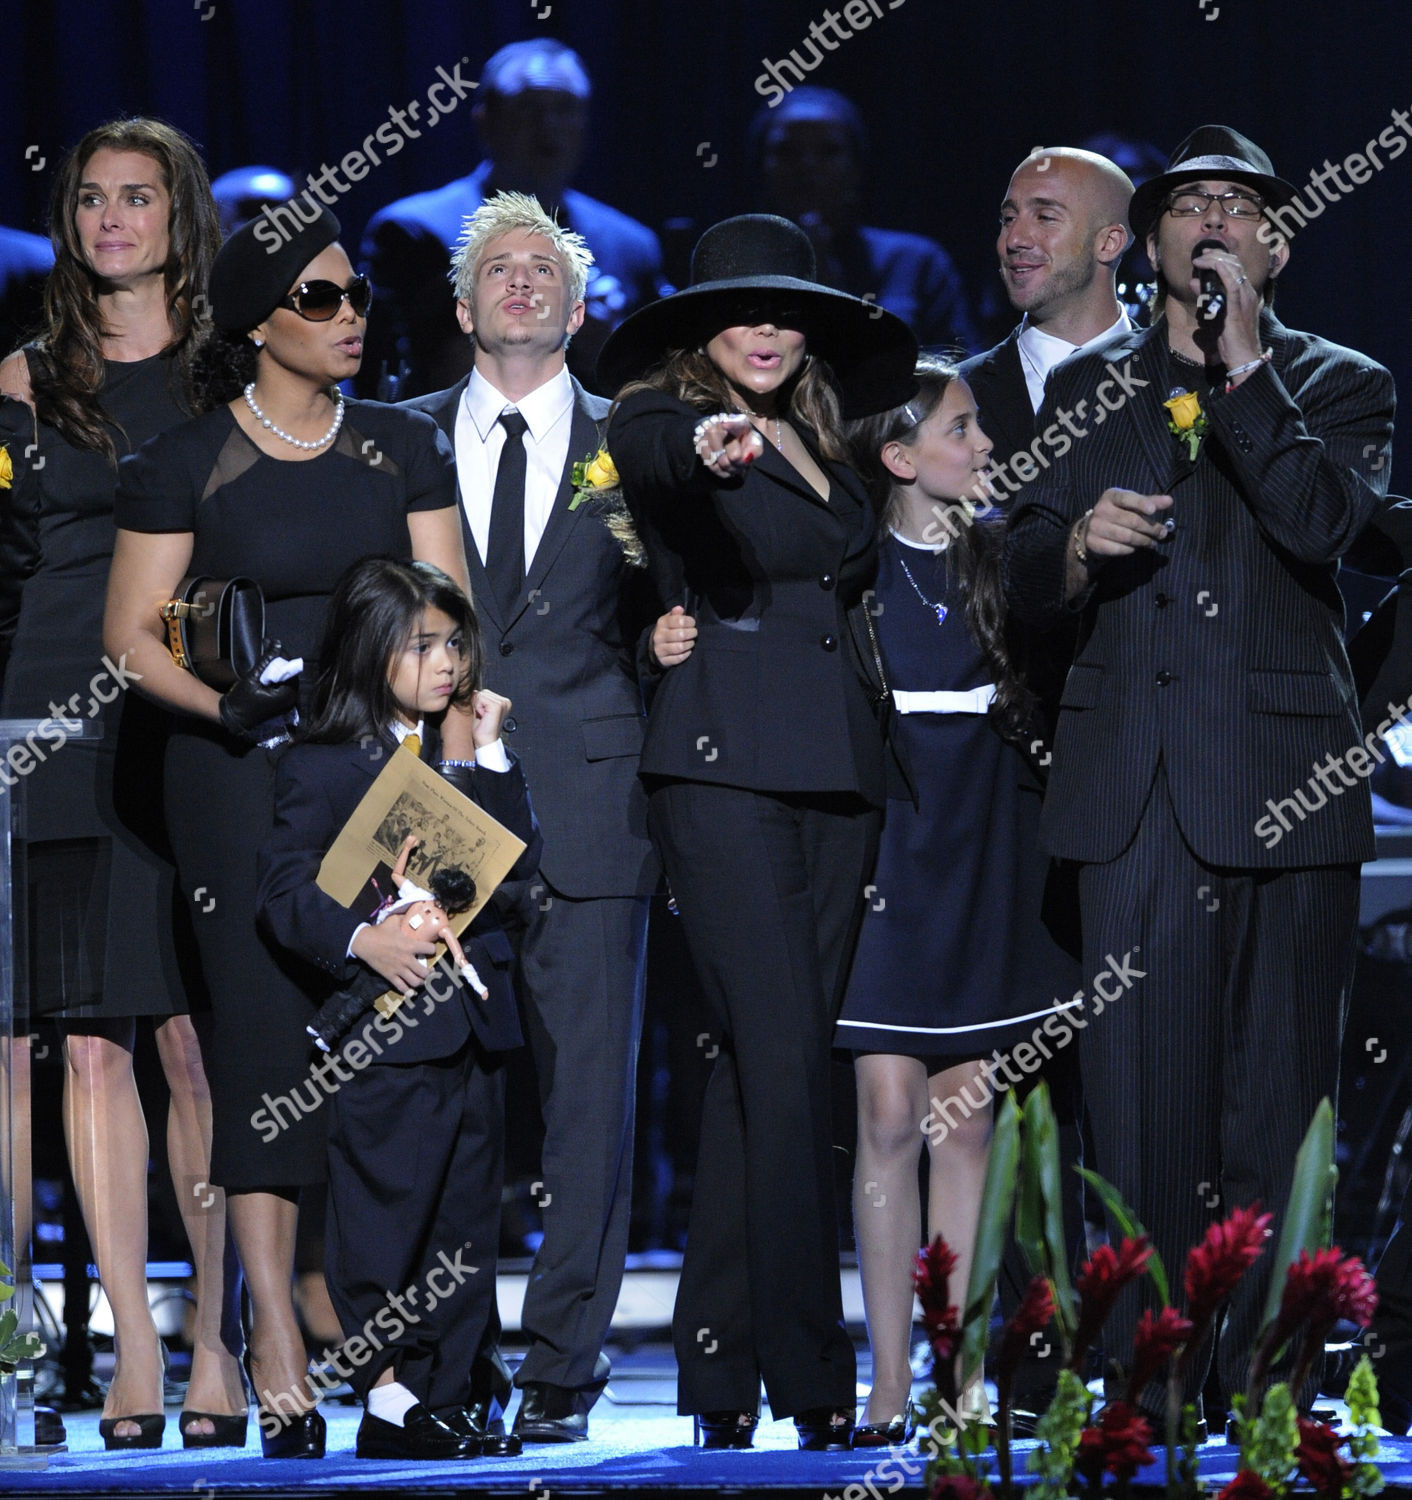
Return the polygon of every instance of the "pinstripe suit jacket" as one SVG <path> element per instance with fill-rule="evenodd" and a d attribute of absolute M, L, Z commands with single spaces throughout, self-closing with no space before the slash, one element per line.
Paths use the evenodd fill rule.
<path fill-rule="evenodd" d="M 1042 429 L 1066 410 L 1084 433 L 1016 498 L 1006 554 L 1006 591 L 1012 610 L 1040 628 L 1061 621 L 1069 527 L 1111 486 L 1172 495 L 1175 530 L 1168 542 L 1107 563 L 1084 601 L 1077 650 L 1065 684 L 1042 825 L 1047 846 L 1056 855 L 1091 862 L 1117 857 L 1136 831 L 1160 758 L 1180 825 L 1195 854 L 1214 865 L 1282 869 L 1371 859 L 1374 851 L 1367 780 L 1327 772 L 1328 791 L 1312 776 L 1361 740 L 1357 700 L 1341 634 L 1342 607 L 1335 580 L 1339 557 L 1385 503 L 1395 394 L 1389 372 L 1361 354 L 1286 328 L 1265 311 L 1260 331 L 1274 358 L 1230 393 L 1209 402 L 1209 430 L 1195 466 L 1182 462 L 1162 404 L 1169 392 L 1164 323 L 1053 371 L 1038 425 Z"/>

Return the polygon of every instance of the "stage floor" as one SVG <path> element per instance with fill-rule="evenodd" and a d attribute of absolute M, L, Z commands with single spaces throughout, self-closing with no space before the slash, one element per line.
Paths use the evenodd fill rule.
<path fill-rule="evenodd" d="M 520 1457 L 418 1465 L 359 1460 L 352 1455 L 360 1408 L 327 1400 L 328 1454 L 322 1462 L 266 1462 L 260 1457 L 258 1429 L 252 1417 L 245 1450 L 183 1451 L 176 1431 L 177 1405 L 170 1406 L 163 1450 L 106 1454 L 98 1434 L 98 1412 L 68 1414 L 68 1450 L 19 1460 L 25 1467 L 0 1465 L 0 1494 L 190 1496 L 205 1500 L 221 1495 L 280 1496 L 313 1491 L 328 1494 L 380 1491 L 396 1494 L 473 1491 L 491 1497 L 538 1500 L 612 1492 L 647 1496 L 690 1492 L 735 1493 L 767 1489 L 776 1495 L 838 1500 L 854 1485 L 848 1500 L 922 1493 L 923 1459 L 913 1450 L 876 1450 L 837 1454 L 799 1453 L 791 1421 L 763 1422 L 751 1451 L 705 1453 L 692 1448 L 692 1422 L 675 1414 L 675 1368 L 669 1347 L 647 1344 L 629 1352 L 613 1349 L 614 1376 L 591 1417 L 591 1439 L 578 1445 L 529 1445 Z M 1382 1448 L 1388 1494 L 1412 1494 L 1412 1440 L 1387 1439 Z M 1200 1450 L 1201 1479 L 1216 1489 L 1233 1475 L 1237 1450 L 1215 1439 Z M 1160 1486 L 1163 1480 L 1160 1451 L 1157 1466 L 1140 1477 Z M 1032 1443 L 1016 1444 L 1019 1471 Z"/>

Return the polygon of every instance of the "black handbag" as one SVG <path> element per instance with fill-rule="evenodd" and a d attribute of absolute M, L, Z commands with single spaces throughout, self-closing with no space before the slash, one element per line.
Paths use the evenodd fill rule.
<path fill-rule="evenodd" d="M 252 670 L 258 661 L 264 636 L 264 599 L 259 583 L 244 577 L 222 580 L 193 576 L 182 580 L 176 596 L 161 606 L 160 614 L 166 623 L 170 653 L 177 665 L 217 691 L 224 692 Z"/>

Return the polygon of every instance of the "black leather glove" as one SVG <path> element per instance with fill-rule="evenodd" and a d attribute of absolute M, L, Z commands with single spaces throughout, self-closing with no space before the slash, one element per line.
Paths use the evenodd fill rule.
<path fill-rule="evenodd" d="M 472 789 L 473 785 L 473 769 L 468 765 L 453 765 L 444 761 L 437 763 L 436 768 L 440 776 L 469 800 L 474 800 Z"/>
<path fill-rule="evenodd" d="M 265 639 L 260 657 L 251 670 L 223 695 L 218 703 L 221 724 L 235 737 L 250 743 L 257 743 L 279 732 L 298 701 L 298 673 L 282 682 L 264 683 L 259 680 L 262 673 L 273 660 L 286 654 L 278 641 Z"/>

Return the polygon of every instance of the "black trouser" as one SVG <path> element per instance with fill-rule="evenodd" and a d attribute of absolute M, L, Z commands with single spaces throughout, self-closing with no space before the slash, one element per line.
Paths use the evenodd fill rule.
<path fill-rule="evenodd" d="M 1208 866 L 1191 852 L 1178 826 L 1160 770 L 1134 841 L 1117 859 L 1080 870 L 1086 984 L 1113 959 L 1143 973 L 1115 1002 L 1090 1017 L 1079 1042 L 1084 1091 L 1099 1172 L 1115 1184 L 1151 1234 L 1175 1296 L 1180 1297 L 1186 1255 L 1211 1223 L 1256 1200 L 1275 1215 L 1276 1236 L 1286 1204 L 1295 1156 L 1320 1099 L 1336 1101 L 1340 1040 L 1352 972 L 1359 894 L 1358 866 L 1262 871 Z M 1236 1288 L 1221 1338 L 1217 1366 L 1226 1397 L 1244 1390 L 1272 1267 L 1274 1240 Z M 1128 1364 L 1140 1306 L 1153 1300 L 1142 1282 L 1123 1294 L 1104 1331 L 1109 1359 Z M 1204 1384 L 1210 1349 L 1199 1352 L 1188 1372 L 1183 1400 L 1194 1400 Z M 1154 1385 L 1142 1404 L 1160 1412 L 1163 1398 Z"/>
<path fill-rule="evenodd" d="M 543 1238 L 532 1267 L 522 1313 L 522 1327 L 530 1346 L 515 1375 L 516 1384 L 546 1383 L 581 1392 L 579 1408 L 586 1412 L 596 1399 L 608 1371 L 599 1361 L 621 1288 L 630 1226 L 636 1071 L 643 1012 L 643 985 L 648 897 L 568 898 L 539 877 L 502 887 L 499 897 L 519 953 L 519 987 L 527 1040 L 534 1059 L 545 1131 L 541 1156 Z"/>
<path fill-rule="evenodd" d="M 474 1041 L 468 1041 L 454 1057 L 430 1062 L 368 1065 L 343 1084 L 329 1101 L 329 1202 L 325 1254 L 328 1289 L 346 1339 L 340 1363 L 360 1398 L 390 1364 L 397 1380 L 433 1411 L 465 1404 L 471 1397 L 472 1368 L 480 1347 L 500 1332 L 494 1312 L 503 1152 L 504 1069 L 485 1070 Z"/>
<path fill-rule="evenodd" d="M 698 783 L 672 782 L 652 792 L 650 818 L 701 983 L 724 1033 L 704 1104 L 699 1162 L 674 1322 L 681 1413 L 756 1409 L 762 1375 L 772 1414 L 781 1418 L 815 1407 L 852 1408 L 855 1403 L 856 1358 L 842 1320 L 830 1102 L 831 1033 L 861 912 L 862 883 L 875 855 L 880 815 L 859 799 L 844 795 L 784 796 Z"/>

